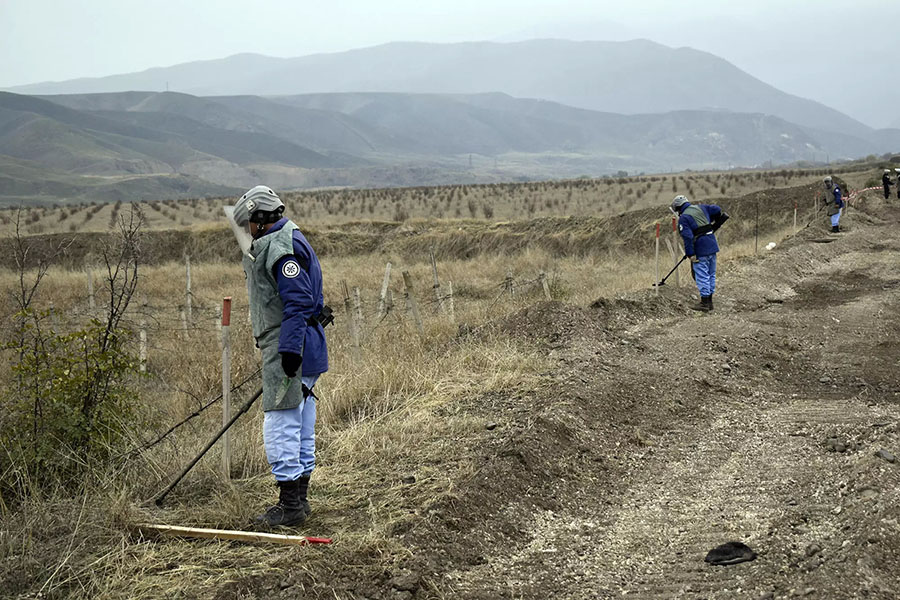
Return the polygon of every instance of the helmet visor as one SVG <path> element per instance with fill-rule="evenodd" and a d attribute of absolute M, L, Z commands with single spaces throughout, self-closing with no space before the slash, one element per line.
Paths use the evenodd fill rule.
<path fill-rule="evenodd" d="M 239 225 L 235 222 L 233 206 L 223 206 L 223 210 L 229 225 L 237 240 L 239 246 L 243 255 L 248 255 L 252 242 L 252 238 L 246 226 Z"/>

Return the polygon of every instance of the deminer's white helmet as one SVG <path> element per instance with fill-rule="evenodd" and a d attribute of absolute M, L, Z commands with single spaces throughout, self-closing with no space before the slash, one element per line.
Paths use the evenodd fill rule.
<path fill-rule="evenodd" d="M 891 172 L 890 169 L 884 169 L 884 173 L 887 174 L 889 174 Z"/>
<path fill-rule="evenodd" d="M 833 180 L 832 176 L 826 176 L 824 179 L 824 183 L 828 184 L 833 183 Z"/>
<path fill-rule="evenodd" d="M 673 213 L 678 214 L 681 207 L 690 203 L 687 197 L 683 195 L 678 195 L 671 201 L 670 209 Z"/>
<path fill-rule="evenodd" d="M 284 209 L 284 204 L 272 189 L 263 185 L 258 185 L 246 192 L 235 204 L 233 212 L 233 218 L 236 224 L 242 227 L 246 226 L 251 221 L 262 224 L 277 221 Z"/>

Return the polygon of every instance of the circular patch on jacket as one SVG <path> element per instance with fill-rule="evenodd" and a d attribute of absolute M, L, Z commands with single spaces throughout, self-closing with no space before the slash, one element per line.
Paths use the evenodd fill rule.
<path fill-rule="evenodd" d="M 289 278 L 295 278 L 299 275 L 300 269 L 299 265 L 296 261 L 290 260 L 284 263 L 281 270 L 284 277 Z"/>

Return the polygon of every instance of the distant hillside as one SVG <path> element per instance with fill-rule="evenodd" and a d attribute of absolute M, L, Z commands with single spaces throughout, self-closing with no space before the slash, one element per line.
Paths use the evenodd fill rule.
<path fill-rule="evenodd" d="M 900 130 L 883 130 L 870 134 L 879 141 L 803 127 L 770 115 L 713 111 L 676 111 L 659 114 L 622 115 L 575 108 L 550 101 L 519 99 L 500 93 L 460 95 L 367 93 L 317 94 L 265 98 L 250 96 L 197 97 L 178 93 L 127 92 L 121 93 L 32 97 L 0 92 L 0 155 L 17 168 L 0 189 L 0 198 L 82 197 L 87 193 L 113 199 L 130 199 L 149 193 L 162 198 L 182 197 L 191 189 L 199 195 L 237 191 L 263 181 L 282 190 L 334 185 L 359 187 L 507 181 L 613 174 L 618 171 L 643 172 L 725 168 L 857 157 L 876 152 L 880 145 L 900 147 Z"/>
<path fill-rule="evenodd" d="M 31 161 L 17 160 L 0 154 L 0 206 L 46 204 L 55 204 L 61 202 L 124 202 L 161 199 L 184 199 L 189 198 L 231 196 L 242 193 L 243 189 L 215 184 L 190 175 L 179 174 L 109 177 L 86 177 L 49 169 Z"/>
<path fill-rule="evenodd" d="M 653 113 L 688 110 L 721 110 L 772 115 L 803 126 L 865 138 L 871 129 L 830 107 L 782 92 L 744 72 L 719 57 L 689 48 L 672 48 L 644 40 L 624 42 L 577 42 L 561 40 L 533 40 L 506 44 L 479 42 L 449 44 L 395 43 L 343 52 L 284 59 L 244 54 L 218 60 L 189 63 L 131 74 L 16 87 L 12 91 L 29 94 L 60 94 L 172 89 L 196 95 L 249 95 L 262 96 L 341 92 L 385 92 L 462 94 L 500 92 L 521 98 L 540 98 L 586 109 L 626 114 Z"/>

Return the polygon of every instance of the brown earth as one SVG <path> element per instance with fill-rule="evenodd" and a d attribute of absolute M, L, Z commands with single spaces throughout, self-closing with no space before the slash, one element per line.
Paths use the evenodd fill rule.
<path fill-rule="evenodd" d="M 543 388 L 511 397 L 474 396 L 469 409 L 493 424 L 464 450 L 474 454 L 479 467 L 473 477 L 458 483 L 454 498 L 415 509 L 415 516 L 393 533 L 410 553 L 401 566 L 384 567 L 377 556 L 358 556 L 316 574 L 286 566 L 284 577 L 241 580 L 220 591 L 220 598 L 311 597 L 393 599 L 426 598 L 900 598 L 900 466 L 875 453 L 900 454 L 900 341 L 900 207 L 872 198 L 862 204 L 847 232 L 834 237 L 813 226 L 761 258 L 724 265 L 712 315 L 689 312 L 690 289 L 665 286 L 657 298 L 650 292 L 582 308 L 555 303 L 537 304 L 491 327 L 544 349 L 558 364 Z M 710 548 L 732 540 L 744 542 L 759 554 L 755 561 L 720 568 L 703 561 Z"/>

